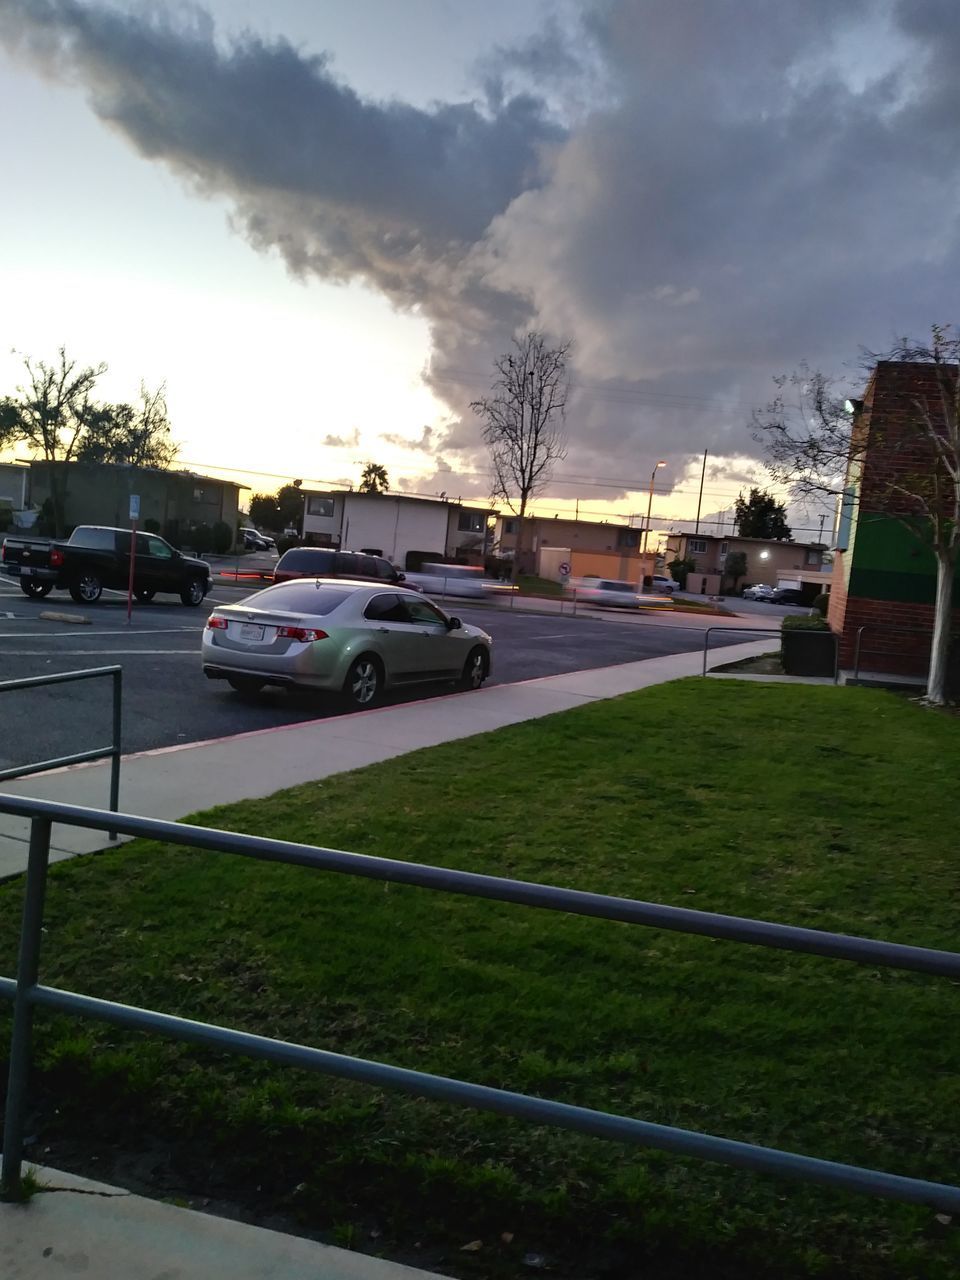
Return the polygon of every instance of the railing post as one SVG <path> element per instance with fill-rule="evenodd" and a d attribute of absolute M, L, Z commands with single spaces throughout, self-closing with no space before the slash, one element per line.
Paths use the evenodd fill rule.
<path fill-rule="evenodd" d="M 113 751 L 111 758 L 110 803 L 109 807 L 114 814 L 119 811 L 120 770 L 122 747 L 122 670 L 118 669 L 113 673 L 112 682 Z M 117 831 L 109 831 L 107 837 L 111 840 L 117 840 Z"/>
<path fill-rule="evenodd" d="M 33 992 L 38 980 L 42 922 L 50 843 L 51 820 L 35 816 L 31 821 L 31 827 L 14 1006 L 4 1130 L 3 1160 L 0 1175 L 0 1192 L 5 1199 L 17 1198 L 20 1194 L 24 1128 L 24 1113 L 32 1047 Z"/>
<path fill-rule="evenodd" d="M 855 645 L 853 681 L 856 685 L 859 675 L 859 671 L 861 647 L 861 640 L 863 633 L 866 629 L 865 625 L 858 628 Z"/>

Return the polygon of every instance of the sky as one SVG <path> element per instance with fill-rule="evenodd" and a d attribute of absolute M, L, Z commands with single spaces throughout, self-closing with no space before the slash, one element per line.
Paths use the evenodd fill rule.
<path fill-rule="evenodd" d="M 703 509 L 713 519 L 749 483 L 767 483 L 750 415 L 773 396 L 773 377 L 806 362 L 861 387 L 863 354 L 958 319 L 960 140 L 960 34 L 951 0 L 535 0 L 206 0 L 0 0 L 0 91 L 4 192 L 0 207 L 0 395 L 17 385 L 23 354 L 51 360 L 61 344 L 81 363 L 107 362 L 103 398 L 134 399 L 140 382 L 164 385 L 182 463 L 269 489 L 284 481 L 356 482 L 365 460 L 386 464 L 394 488 L 482 500 L 490 493 L 490 470 L 471 402 L 489 389 L 494 359 L 531 328 L 572 345 L 567 451 L 539 510 L 644 516 L 656 461 L 655 521 L 665 528 L 695 512 L 703 451 L 709 450 Z M 815 536 L 820 512 L 794 515 L 797 536 Z"/>

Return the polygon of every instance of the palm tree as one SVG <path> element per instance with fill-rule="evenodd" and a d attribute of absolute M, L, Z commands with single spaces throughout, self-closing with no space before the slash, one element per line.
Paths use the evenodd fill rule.
<path fill-rule="evenodd" d="M 385 493 L 388 488 L 388 476 L 385 466 L 369 461 L 364 468 L 358 490 L 365 493 Z"/>

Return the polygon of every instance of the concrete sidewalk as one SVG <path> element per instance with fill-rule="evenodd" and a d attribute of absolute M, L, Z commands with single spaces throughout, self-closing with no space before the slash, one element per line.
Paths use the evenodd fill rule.
<path fill-rule="evenodd" d="M 38 1178 L 47 1187 L 24 1205 L 0 1204 L 0 1275 L 5 1280 L 57 1280 L 61 1277 L 87 1276 L 92 1280 L 361 1280 L 424 1280 L 428 1273 L 372 1257 L 133 1195 L 123 1190 L 54 1170 L 35 1168 Z"/>
<path fill-rule="evenodd" d="M 462 694 L 449 694 L 429 699 L 128 756 L 121 762 L 120 811 L 132 814 L 176 820 L 219 805 L 268 796 L 276 791 L 398 756 L 415 749 L 460 739 L 701 672 L 702 654 L 687 653 L 559 675 Z M 110 762 L 98 762 L 4 783 L 0 792 L 107 809 Z M 25 870 L 29 823 L 0 813 L 0 880 Z M 110 846 L 104 833 L 54 825 L 51 862 Z M 725 662 L 763 653 L 770 645 L 756 641 L 723 649 Z"/>

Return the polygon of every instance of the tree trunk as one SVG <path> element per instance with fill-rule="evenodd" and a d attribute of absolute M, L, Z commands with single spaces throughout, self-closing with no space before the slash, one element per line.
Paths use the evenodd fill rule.
<path fill-rule="evenodd" d="M 934 618 L 926 698 L 929 703 L 941 706 L 947 704 L 947 676 L 951 634 L 951 612 L 956 556 L 954 548 L 937 551 L 937 583 Z"/>
<path fill-rule="evenodd" d="M 526 498 L 522 498 L 516 524 L 516 535 L 512 579 L 515 584 L 519 584 L 522 543 L 522 538 L 526 506 Z"/>

